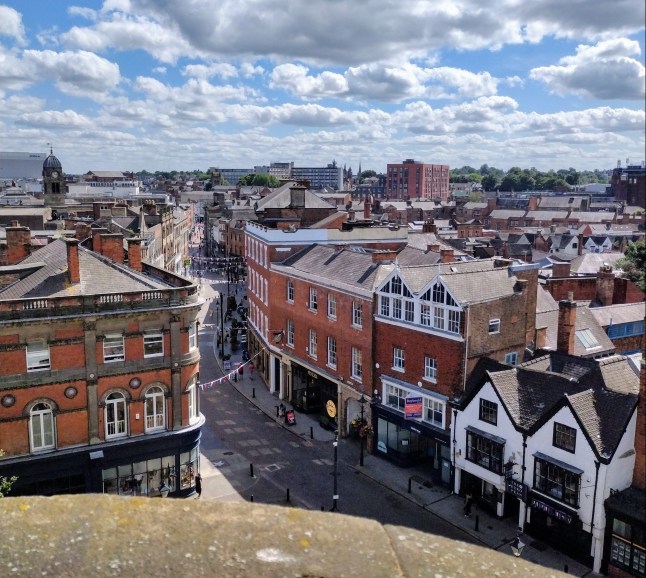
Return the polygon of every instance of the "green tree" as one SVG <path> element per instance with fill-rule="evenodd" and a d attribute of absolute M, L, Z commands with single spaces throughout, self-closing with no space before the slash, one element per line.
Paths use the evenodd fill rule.
<path fill-rule="evenodd" d="M 16 475 L 11 477 L 0 476 L 0 498 L 5 497 L 10 491 L 13 484 L 17 479 Z M 4 456 L 4 451 L 0 448 L 0 457 Z"/>
<path fill-rule="evenodd" d="M 481 191 L 472 191 L 469 195 L 468 200 L 471 202 L 480 202 L 482 199 L 482 195 Z"/>
<path fill-rule="evenodd" d="M 646 261 L 646 243 L 644 239 L 641 239 L 634 243 L 630 243 L 623 258 L 619 259 L 614 266 L 621 269 L 626 277 L 635 283 L 642 291 L 646 291 L 646 281 L 645 277 Z"/>
<path fill-rule="evenodd" d="M 363 170 L 359 176 L 360 181 L 361 180 L 374 177 L 377 175 L 376 171 L 372 170 L 365 170 L 364 172 Z"/>
<path fill-rule="evenodd" d="M 497 189 L 499 181 L 497 177 L 493 174 L 487 173 L 482 179 L 481 183 L 484 190 L 487 191 L 493 191 Z"/>

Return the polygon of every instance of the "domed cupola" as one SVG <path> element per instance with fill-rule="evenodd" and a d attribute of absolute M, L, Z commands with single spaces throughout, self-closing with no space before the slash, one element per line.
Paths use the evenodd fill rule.
<path fill-rule="evenodd" d="M 65 180 L 60 160 L 54 154 L 50 146 L 50 155 L 44 160 L 42 173 L 43 181 L 43 191 L 45 199 L 45 206 L 54 206 L 64 202 L 65 188 Z"/>
<path fill-rule="evenodd" d="M 53 149 L 50 147 L 50 154 L 43 163 L 43 177 L 47 169 L 51 170 L 54 169 L 62 169 L 62 165 L 60 161 L 53 153 Z"/>

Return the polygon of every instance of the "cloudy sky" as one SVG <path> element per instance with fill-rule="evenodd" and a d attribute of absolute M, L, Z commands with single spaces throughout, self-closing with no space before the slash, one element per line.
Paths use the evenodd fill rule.
<path fill-rule="evenodd" d="M 321 166 L 335 160 L 341 166 L 385 171 L 386 164 L 409 158 L 434 163 L 478 166 L 594 169 L 615 167 L 618 159 L 642 162 L 645 146 L 645 0 L 255 0 L 55 0 L 0 0 L 0 151 L 46 152 L 50 142 L 68 174 L 97 170 L 191 170 L 211 167 L 244 168 L 276 161 L 292 161 L 298 166 Z"/>

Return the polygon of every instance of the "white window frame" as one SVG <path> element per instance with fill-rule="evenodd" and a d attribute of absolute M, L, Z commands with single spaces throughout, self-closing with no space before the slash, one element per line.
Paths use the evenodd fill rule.
<path fill-rule="evenodd" d="M 290 319 L 288 320 L 287 321 L 287 333 L 286 342 L 288 346 L 293 347 L 294 347 L 295 342 L 294 337 L 294 321 Z"/>
<path fill-rule="evenodd" d="M 116 362 L 125 360 L 125 342 L 123 334 L 119 333 L 109 333 L 104 336 L 103 347 L 104 363 Z M 107 351 L 111 351 L 111 353 L 107 353 Z"/>
<path fill-rule="evenodd" d="M 146 433 L 161 431 L 166 430 L 166 405 L 164 391 L 160 386 L 151 386 L 146 392 L 144 398 L 144 424 Z"/>
<path fill-rule="evenodd" d="M 518 361 L 518 356 L 517 352 L 510 352 L 505 355 L 505 363 L 511 365 L 517 365 Z"/>
<path fill-rule="evenodd" d="M 358 302 L 353 301 L 352 306 L 352 325 L 359 328 L 362 327 L 362 304 Z"/>
<path fill-rule="evenodd" d="M 353 346 L 351 353 L 351 377 L 358 381 L 362 381 L 362 353 L 361 349 L 355 348 Z"/>
<path fill-rule="evenodd" d="M 52 406 L 49 402 L 40 402 L 33 406 L 30 411 L 29 420 L 29 429 L 31 452 L 44 451 L 55 448 L 56 436 L 55 419 Z"/>
<path fill-rule="evenodd" d="M 327 365 L 335 370 L 337 366 L 337 345 L 336 338 L 332 337 L 327 337 Z"/>
<path fill-rule="evenodd" d="M 124 394 L 120 392 L 113 392 L 106 397 L 104 416 L 105 420 L 105 435 L 106 439 L 112 439 L 126 437 L 128 434 L 128 411 L 127 402 Z M 123 410 L 123 417 L 119 416 L 120 410 Z"/>
<path fill-rule="evenodd" d="M 295 290 L 294 285 L 291 279 L 287 279 L 287 294 L 286 299 L 288 303 L 293 303 L 294 301 Z"/>
<path fill-rule="evenodd" d="M 198 390 L 195 379 L 191 383 L 187 388 L 188 404 L 188 413 L 189 423 L 194 423 L 198 420 L 199 416 L 198 407 Z"/>
<path fill-rule="evenodd" d="M 423 303 L 420 306 L 420 325 L 427 327 L 431 327 L 432 322 L 431 311 L 431 307 L 429 304 Z"/>
<path fill-rule="evenodd" d="M 403 372 L 405 371 L 405 352 L 403 348 L 393 347 L 393 362 L 392 369 L 396 371 Z"/>
<path fill-rule="evenodd" d="M 198 323 L 194 322 L 189 325 L 188 330 L 189 350 L 194 350 L 198 348 L 197 333 L 197 324 Z"/>
<path fill-rule="evenodd" d="M 49 345 L 46 341 L 41 340 L 28 343 L 27 342 L 26 351 L 27 372 L 42 371 L 51 369 L 51 354 Z"/>
<path fill-rule="evenodd" d="M 429 356 L 425 356 L 424 361 L 424 379 L 428 380 L 434 383 L 438 382 L 437 381 L 437 359 Z"/>
<path fill-rule="evenodd" d="M 317 334 L 314 329 L 310 329 L 308 333 L 308 353 L 310 357 L 317 358 Z"/>
<path fill-rule="evenodd" d="M 318 289 L 314 287 L 310 287 L 309 290 L 309 295 L 308 308 L 312 311 L 317 311 L 318 307 L 317 290 Z"/>
<path fill-rule="evenodd" d="M 148 332 L 143 335 L 144 358 L 158 357 L 162 357 L 164 354 L 164 337 L 162 332 Z M 148 353 L 146 348 L 154 345 L 157 345 L 155 353 Z"/>
<path fill-rule="evenodd" d="M 337 301 L 336 296 L 332 294 L 328 294 L 327 303 L 327 314 L 330 319 L 337 319 Z"/>
<path fill-rule="evenodd" d="M 490 319 L 488 325 L 488 333 L 491 334 L 496 334 L 500 333 L 501 325 L 501 320 L 498 318 L 493 318 L 495 319 Z"/>
<path fill-rule="evenodd" d="M 445 417 L 445 403 L 440 399 L 428 397 L 423 397 L 423 404 L 424 408 L 423 413 L 423 421 L 439 428 L 444 429 Z M 441 416 L 439 421 L 433 417 L 436 413 Z"/>

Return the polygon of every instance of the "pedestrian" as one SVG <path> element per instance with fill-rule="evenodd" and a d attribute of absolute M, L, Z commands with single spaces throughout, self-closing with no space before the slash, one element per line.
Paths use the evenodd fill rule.
<path fill-rule="evenodd" d="M 467 490 L 466 495 L 465 493 L 464 508 L 464 516 L 470 518 L 471 516 L 471 512 L 473 497 L 470 490 Z"/>
<path fill-rule="evenodd" d="M 202 479 L 201 474 L 198 473 L 195 478 L 195 484 L 196 492 L 199 499 L 201 497 L 202 489 Z"/>

